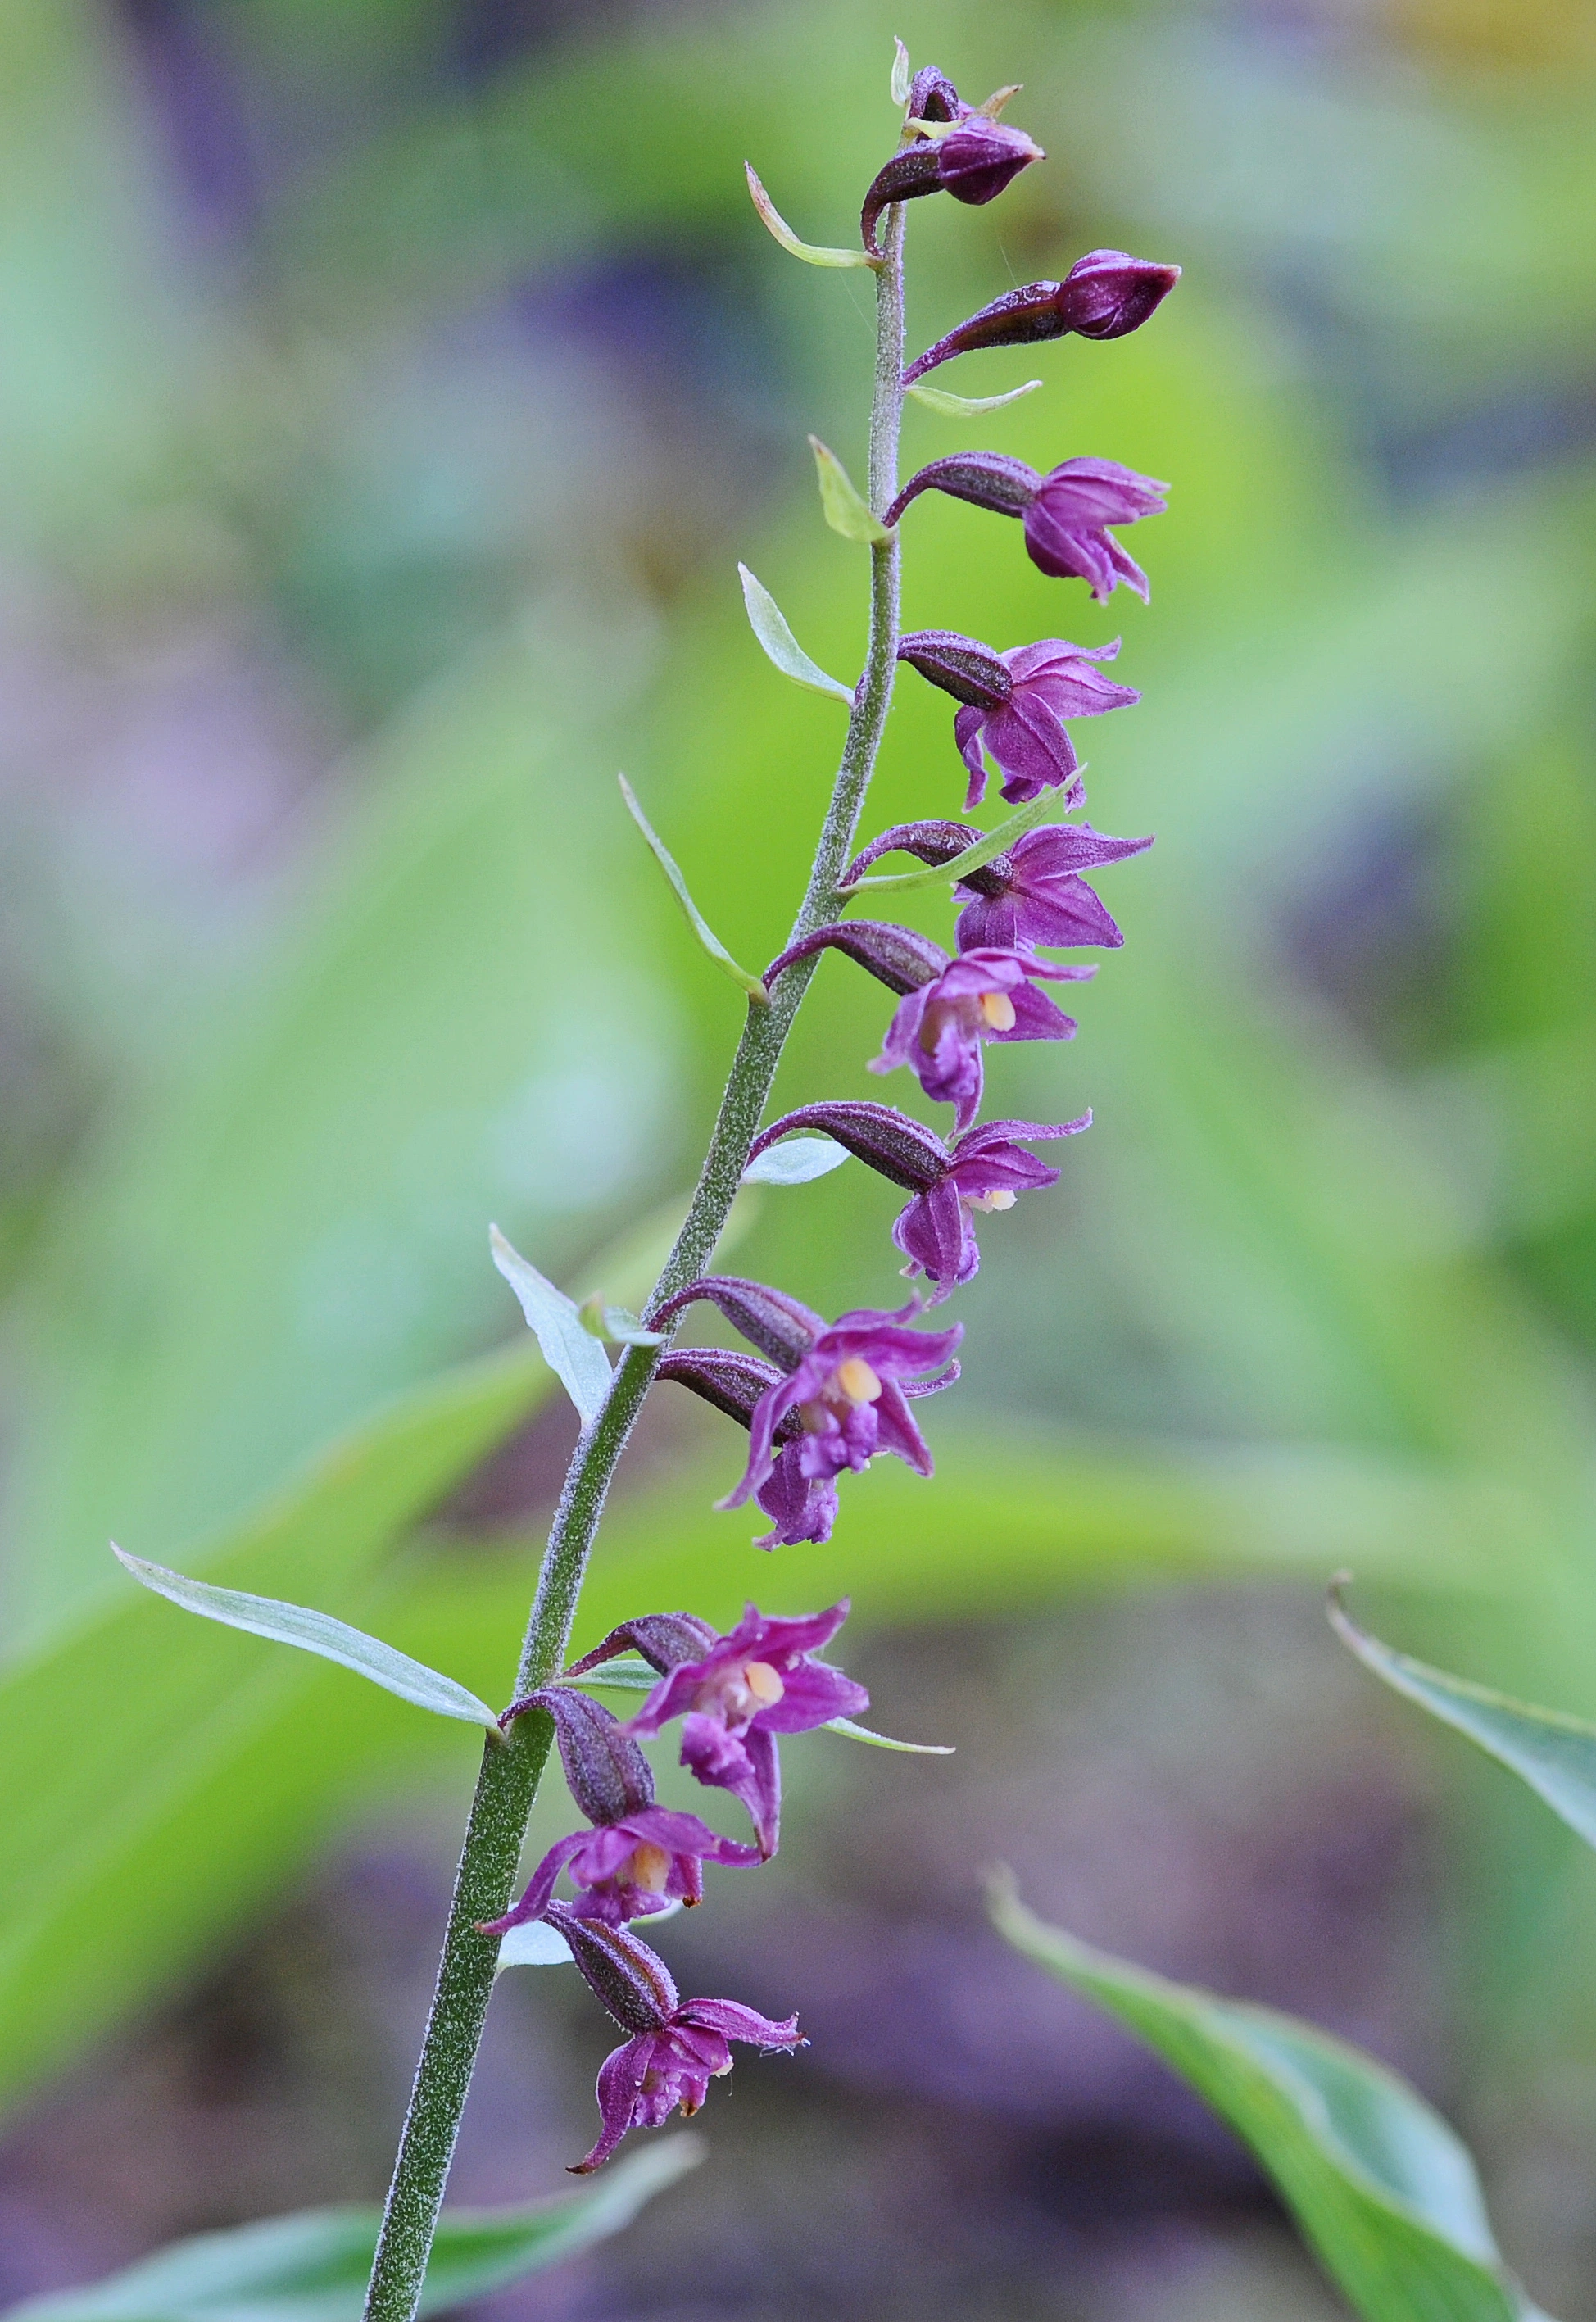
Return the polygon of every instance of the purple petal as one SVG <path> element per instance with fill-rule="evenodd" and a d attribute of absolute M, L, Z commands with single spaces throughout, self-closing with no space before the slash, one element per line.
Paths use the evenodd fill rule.
<path fill-rule="evenodd" d="M 678 2012 L 678 2024 L 699 2024 L 725 2036 L 770 2050 L 791 2051 L 805 2044 L 798 2036 L 797 2015 L 778 2023 L 741 2004 L 716 1998 L 693 1998 L 686 2002 Z"/>
<path fill-rule="evenodd" d="M 982 802 L 985 793 L 987 780 L 982 738 L 987 713 L 980 708 L 963 708 L 956 713 L 954 720 L 955 744 L 970 775 L 964 806 L 967 812 Z"/>
<path fill-rule="evenodd" d="M 886 1381 L 876 1408 L 880 1448 L 899 1457 L 915 1473 L 926 1477 L 934 1472 L 934 1463 L 930 1450 L 913 1419 L 907 1402 L 897 1384 Z"/>
<path fill-rule="evenodd" d="M 590 2173 L 608 2159 L 634 2122 L 642 2083 L 652 2064 L 660 2034 L 641 2034 L 612 2052 L 600 2068 L 595 2089 L 601 2116 L 601 2135 L 584 2159 L 571 2167 L 570 2173 Z"/>
<path fill-rule="evenodd" d="M 995 1031 L 990 1036 L 993 1040 L 1005 1043 L 1032 1040 L 1062 1040 L 1073 1038 L 1078 1028 L 1076 1021 L 1062 1012 L 1049 996 L 1028 985 L 1012 995 L 1016 1022 L 1008 1031 Z"/>
<path fill-rule="evenodd" d="M 592 1834 L 588 1830 L 573 1833 L 555 1844 L 540 1861 L 520 1902 L 500 1918 L 482 1924 L 481 1933 L 500 1935 L 524 1924 L 541 1919 L 546 1913 L 560 1870 L 586 1845 Z"/>
<path fill-rule="evenodd" d="M 1062 784 L 1078 770 L 1079 761 L 1069 736 L 1052 708 L 1027 690 L 986 718 L 985 745 L 1006 776 L 1002 788 L 1005 798 L 1022 802 L 1044 790 Z"/>

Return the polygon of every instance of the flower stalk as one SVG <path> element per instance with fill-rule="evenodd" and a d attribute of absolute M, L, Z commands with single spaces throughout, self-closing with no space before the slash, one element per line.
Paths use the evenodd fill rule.
<path fill-rule="evenodd" d="M 542 1708 L 514 1720 L 504 1744 L 486 1746 L 461 1852 L 432 2006 L 399 2146 L 366 2301 L 367 2322 L 413 2322 L 494 1982 L 499 1939 L 479 1930 L 508 1911 L 522 1845 L 554 1733 L 552 1718 Z M 623 1354 L 602 1412 L 576 1447 L 545 1551 L 516 1677 L 517 1699 L 550 1684 L 563 1666 L 586 1567 L 614 1472 L 661 1360 L 661 1348 L 629 1346 Z M 751 1004 L 690 1209 L 650 1303 L 656 1307 L 706 1273 L 741 1181 L 786 1039 L 818 959 L 815 953 L 797 962 L 764 1006 Z M 871 545 L 871 617 L 867 653 L 825 823 L 789 948 L 834 919 L 891 701 L 899 631 L 899 546 L 895 536 Z M 868 468 L 870 509 L 880 519 L 897 495 L 904 352 L 903 254 L 905 212 L 899 203 L 882 213 L 877 290 L 877 337 Z"/>

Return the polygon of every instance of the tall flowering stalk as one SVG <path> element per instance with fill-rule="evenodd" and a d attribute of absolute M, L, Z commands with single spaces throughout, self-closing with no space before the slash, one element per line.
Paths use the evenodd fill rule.
<path fill-rule="evenodd" d="M 817 1655 L 845 1619 L 847 1604 L 791 1621 L 749 1612 L 726 1635 L 690 1613 L 639 1614 L 582 1660 L 564 1668 L 585 1570 L 616 1465 L 651 1385 L 661 1376 L 689 1387 L 748 1431 L 747 1463 L 721 1506 L 757 1500 L 773 1524 L 762 1547 L 827 1538 L 838 1512 L 837 1478 L 888 1449 L 927 1476 L 933 1462 L 911 1405 L 956 1378 L 960 1324 L 926 1327 L 926 1311 L 971 1278 L 980 1261 L 973 1223 L 1059 1175 L 1023 1148 L 1088 1125 L 977 1120 L 988 1044 L 1072 1037 L 1076 1026 L 1037 985 L 1092 973 L 1041 958 L 1038 945 L 1117 945 L 1118 930 L 1081 875 L 1149 842 L 1109 840 L 1024 805 L 1007 850 L 946 819 L 895 827 L 851 861 L 900 660 L 955 699 L 955 746 L 976 805 L 994 759 L 1010 800 L 1055 802 L 1062 816 L 1085 802 L 1067 720 L 1131 704 L 1137 696 L 1097 667 L 1117 650 L 1052 639 L 997 649 L 951 630 L 900 634 L 898 518 L 929 489 L 1022 520 L 1025 545 L 1044 574 L 1083 580 L 1099 599 L 1120 580 L 1145 595 L 1145 579 L 1108 528 L 1158 512 L 1163 488 L 1109 461 L 1072 457 L 1044 475 L 1000 454 L 973 453 L 934 462 L 900 490 L 897 461 L 903 398 L 923 373 L 973 349 L 1060 337 L 1115 338 L 1148 319 L 1178 272 L 1112 251 L 1090 252 L 1064 279 L 1006 294 L 905 367 L 905 204 L 938 193 L 984 205 L 1041 154 L 1027 136 L 996 119 L 1011 90 L 974 107 L 934 68 L 909 80 L 900 50 L 893 93 L 905 110 L 899 143 L 864 193 L 858 250 L 813 250 L 790 232 L 750 170 L 754 203 L 779 242 L 811 264 L 868 267 L 876 276 L 877 334 L 866 494 L 816 445 L 827 520 L 869 549 L 871 611 L 863 672 L 851 691 L 816 669 L 752 575 L 743 578 L 756 633 L 786 673 L 848 700 L 847 736 L 800 907 L 787 944 L 762 979 L 744 975 L 748 1013 L 690 1208 L 640 1326 L 625 1322 L 613 1373 L 595 1346 L 583 1359 L 593 1389 L 543 1558 L 512 1702 L 488 1736 L 468 1824 L 438 1975 L 367 2298 L 370 2322 L 409 2322 L 417 2304 L 505 1932 L 534 1918 L 553 1926 L 625 2036 L 599 2073 L 600 2135 L 578 2170 L 598 2167 L 629 2130 L 697 2109 L 740 2041 L 769 2052 L 802 2045 L 796 2018 L 772 2021 L 730 1999 L 687 1999 L 630 1923 L 701 1898 L 712 1879 L 769 1859 L 780 1841 L 779 1736 L 841 1721 L 868 1704 L 863 1689 Z M 798 1127 L 820 1128 L 910 1195 L 891 1232 L 919 1290 L 898 1311 L 855 1310 L 829 1321 L 778 1288 L 707 1271 L 750 1159 Z M 875 1069 L 908 1067 L 931 1102 L 953 1107 L 951 1140 L 885 1104 L 819 1101 L 761 1129 L 777 1065 L 822 950 L 851 956 L 896 996 Z M 960 910 L 953 953 L 891 923 L 843 916 L 872 862 L 896 849 L 950 873 Z M 747 1808 L 753 1842 L 720 1839 L 694 1815 L 660 1808 L 638 1741 L 680 1719 L 682 1763 Z M 553 1846 L 516 1902 L 517 1863 L 536 1791 L 555 1742 L 582 1827 Z M 627 1723 L 580 1689 L 618 1653 L 640 1658 L 659 1680 Z M 713 1304 L 753 1352 L 671 1348 L 679 1320 L 702 1301 Z M 502 1245 L 498 1259 L 534 1320 L 550 1287 Z M 703 938 L 723 961 L 661 846 L 649 834 Z"/>

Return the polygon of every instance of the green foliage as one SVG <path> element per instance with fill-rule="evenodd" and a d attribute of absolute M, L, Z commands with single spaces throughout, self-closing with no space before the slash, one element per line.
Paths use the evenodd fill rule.
<path fill-rule="evenodd" d="M 36 2299 L 10 2309 L 17 2322 L 360 2322 L 380 2216 L 377 2208 L 342 2208 L 297 2213 L 178 2243 L 87 2289 Z M 440 2217 L 420 2313 L 442 2313 L 552 2266 L 627 2226 L 649 2200 L 702 2161 L 705 2147 L 691 2135 L 676 2136 L 617 2161 L 597 2183 L 536 2206 L 489 2210 L 444 2210 Z"/>
<path fill-rule="evenodd" d="M 114 1549 L 119 1561 L 137 1582 L 182 1609 L 270 1641 L 284 1643 L 330 1660 L 365 1678 L 402 1699 L 442 1715 L 480 1725 L 497 1736 L 497 1714 L 467 1687 L 324 1612 L 198 1581 Z"/>
<path fill-rule="evenodd" d="M 1448 2125 L 1397 2076 L 1353 2047 L 1273 2010 L 1232 2002 L 1135 1968 L 1044 1924 L 1007 1890 L 998 1890 L 991 1906 L 1000 1933 L 1061 1981 L 1101 2007 L 1161 2056 L 1246 2143 L 1276 2184 L 1309 2243 L 1364 2322 L 1546 2322 L 1506 2272 L 1491 2230 L 1472 2160 Z"/>
<path fill-rule="evenodd" d="M 1329 1616 L 1337 1634 L 1365 1667 L 1394 1690 L 1474 1742 L 1481 1750 L 1520 1777 L 1586 1844 L 1596 1846 L 1596 1724 L 1558 1712 L 1534 1707 L 1448 1674 L 1391 1649 L 1356 1625 L 1333 1598 Z"/>

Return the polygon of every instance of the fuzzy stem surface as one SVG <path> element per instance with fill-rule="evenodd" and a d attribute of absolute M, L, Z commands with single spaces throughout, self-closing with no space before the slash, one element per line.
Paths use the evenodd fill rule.
<path fill-rule="evenodd" d="M 433 1996 L 378 2239 L 365 2309 L 367 2322 L 413 2322 L 495 1978 L 498 1942 L 476 1929 L 508 1909 L 528 1822 L 552 1740 L 552 1722 L 541 1709 L 515 1721 L 504 1742 L 487 1743 L 461 1851 Z M 582 1582 L 610 1483 L 664 1349 L 628 1346 L 617 1365 L 604 1408 L 577 1444 L 542 1564 L 516 1675 L 515 1697 L 552 1680 L 564 1664 Z M 682 1289 L 707 1267 L 738 1189 L 790 1027 L 818 962 L 805 959 L 781 976 L 767 1007 L 751 1004 L 691 1205 L 650 1303 Z M 789 945 L 834 919 L 843 906 L 837 884 L 849 860 L 890 704 L 899 631 L 899 543 L 873 544 L 868 649 L 824 827 Z M 896 496 L 904 359 L 903 206 L 897 204 L 883 215 L 881 242 L 888 263 L 877 273 L 877 348 L 869 444 L 869 501 L 879 518 Z"/>

